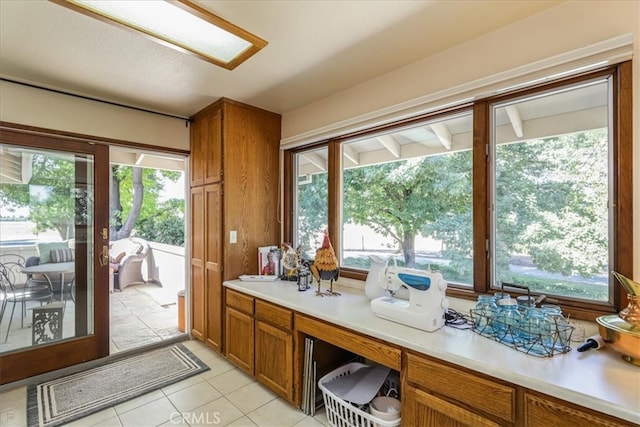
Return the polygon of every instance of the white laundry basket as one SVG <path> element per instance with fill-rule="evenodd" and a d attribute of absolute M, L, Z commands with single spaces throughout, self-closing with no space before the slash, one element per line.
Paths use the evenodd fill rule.
<path fill-rule="evenodd" d="M 317 384 L 322 392 L 327 416 L 330 426 L 335 427 L 396 427 L 400 425 L 401 418 L 389 421 L 374 416 L 367 412 L 363 411 L 340 398 L 325 387 L 324 384 L 342 376 L 349 375 L 366 366 L 365 364 L 354 362 L 345 365 L 329 373 L 321 378 Z"/>

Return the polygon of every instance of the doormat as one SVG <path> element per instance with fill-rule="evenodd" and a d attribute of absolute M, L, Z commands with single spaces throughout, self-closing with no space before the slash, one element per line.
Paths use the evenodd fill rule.
<path fill-rule="evenodd" d="M 78 373 L 66 376 L 36 385 L 30 385 L 27 390 L 27 418 L 29 427 L 52 427 L 75 420 L 203 372 L 210 369 L 181 343 L 138 355 L 129 357 Z"/>

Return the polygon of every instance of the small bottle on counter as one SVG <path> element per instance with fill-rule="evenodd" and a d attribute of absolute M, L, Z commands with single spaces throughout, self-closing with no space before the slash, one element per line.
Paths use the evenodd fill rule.
<path fill-rule="evenodd" d="M 548 304 L 543 304 L 541 307 L 544 312 L 546 317 L 550 323 L 551 333 L 547 335 L 545 345 L 553 352 L 564 353 L 570 349 L 570 342 L 571 328 L 563 315 L 560 306 Z"/>
<path fill-rule="evenodd" d="M 526 311 L 519 329 L 520 335 L 524 348 L 529 352 L 545 356 L 549 356 L 549 353 L 545 346 L 544 339 L 551 333 L 551 326 L 543 310 L 535 307 L 529 307 Z"/>
<path fill-rule="evenodd" d="M 496 333 L 496 337 L 501 341 L 508 344 L 520 344 L 521 342 L 519 336 L 518 329 L 522 321 L 522 315 L 518 310 L 517 303 L 515 299 L 506 298 L 497 301 L 498 308 L 493 326 Z"/>
<path fill-rule="evenodd" d="M 498 308 L 493 297 L 488 294 L 483 294 L 478 296 L 477 302 L 474 308 L 474 329 L 481 334 L 488 335 L 492 335 L 494 331 L 491 324 Z"/>

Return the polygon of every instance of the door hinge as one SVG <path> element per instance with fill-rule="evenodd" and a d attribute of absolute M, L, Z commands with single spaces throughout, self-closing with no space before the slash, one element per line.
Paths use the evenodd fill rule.
<path fill-rule="evenodd" d="M 488 259 L 490 252 L 490 243 L 489 239 L 486 239 L 485 242 L 485 249 Z"/>

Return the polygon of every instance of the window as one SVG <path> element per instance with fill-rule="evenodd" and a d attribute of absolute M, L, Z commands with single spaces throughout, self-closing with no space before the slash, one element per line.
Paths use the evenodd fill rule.
<path fill-rule="evenodd" d="M 544 294 L 558 302 L 571 317 L 593 320 L 597 315 L 619 311 L 627 304 L 622 289 L 609 272 L 633 275 L 632 222 L 632 142 L 631 61 L 615 66 L 482 99 L 458 108 L 451 108 L 285 152 L 285 178 L 291 190 L 284 203 L 292 215 L 285 219 L 285 238 L 302 243 L 307 254 L 311 255 L 321 242 L 321 232 L 327 227 L 341 264 L 341 276 L 365 280 L 370 263 L 369 256 L 394 257 L 400 265 L 441 271 L 449 284 L 447 294 L 470 299 L 495 290 L 504 281 L 528 286 L 533 294 Z"/>
<path fill-rule="evenodd" d="M 609 167 L 610 140 L 609 123 L 611 77 L 597 80 L 492 105 L 492 143 L 494 156 L 493 269 L 494 284 L 504 281 L 526 285 L 538 293 L 606 302 L 611 300 L 609 287 L 610 223 L 611 216 L 608 204 L 612 191 Z"/>
<path fill-rule="evenodd" d="M 369 255 L 396 259 L 397 264 L 415 268 L 441 271 L 448 281 L 471 286 L 473 275 L 472 244 L 473 240 L 472 189 L 472 113 L 466 113 L 424 122 L 404 128 L 345 142 L 343 148 L 342 266 L 367 269 L 370 264 Z"/>
<path fill-rule="evenodd" d="M 313 259 L 317 248 L 321 246 L 324 230 L 328 228 L 328 196 L 327 147 L 305 151 L 295 155 L 296 174 L 295 223 L 296 230 L 293 241 L 295 247 L 300 247 L 303 258 Z"/>

